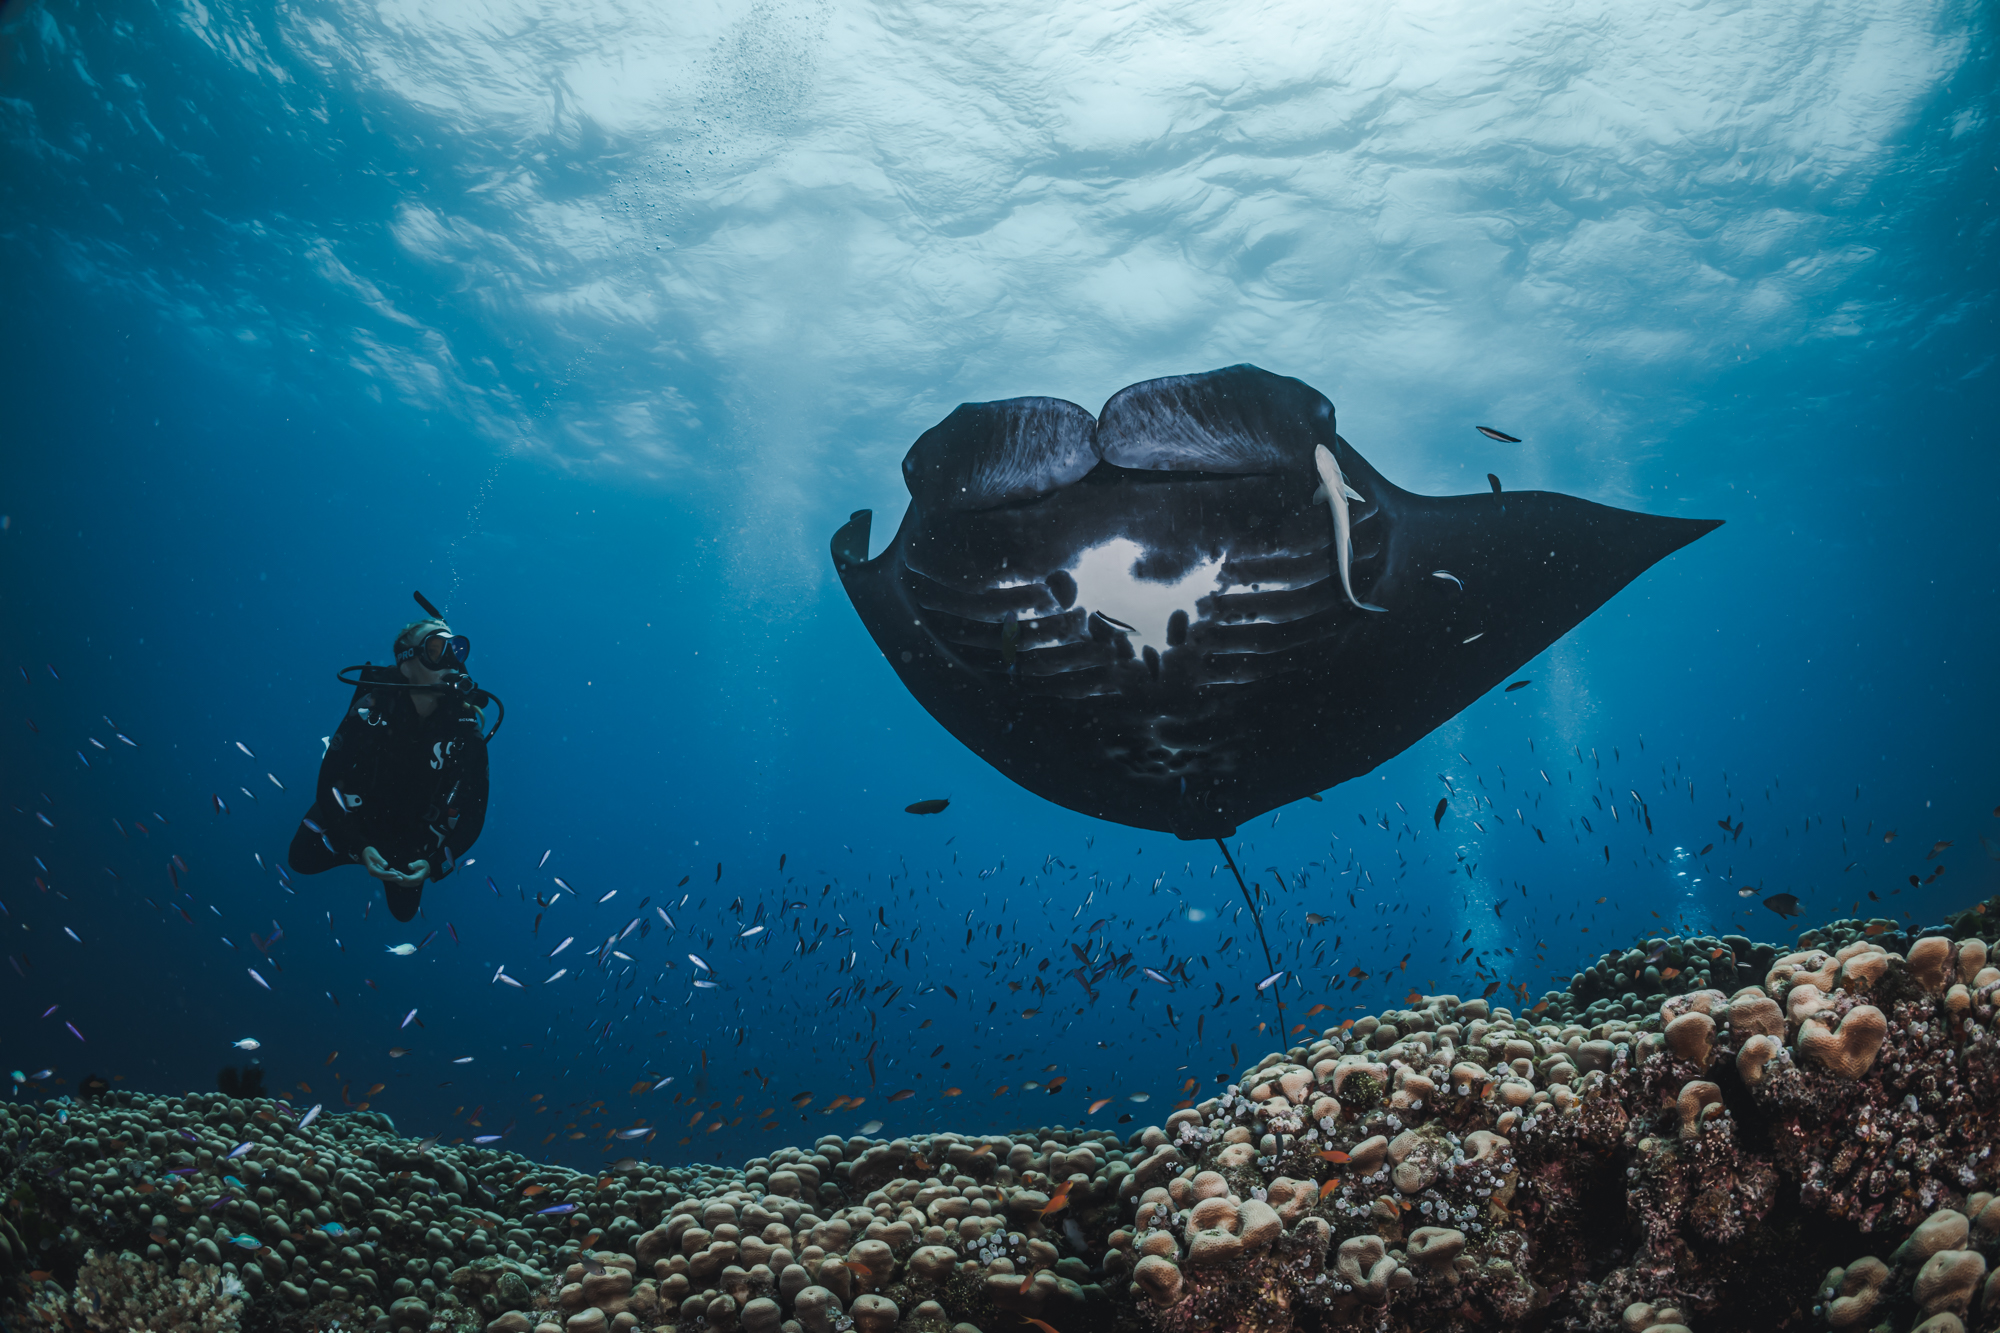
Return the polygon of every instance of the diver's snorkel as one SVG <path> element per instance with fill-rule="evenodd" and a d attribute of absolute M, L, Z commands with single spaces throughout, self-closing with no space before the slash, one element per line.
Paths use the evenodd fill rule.
<path fill-rule="evenodd" d="M 362 671 L 363 665 L 345 666 L 336 675 L 342 684 L 354 687 L 448 690 L 457 694 L 481 713 L 490 702 L 499 713 L 491 729 L 485 733 L 484 740 L 490 741 L 505 721 L 504 702 L 479 686 L 464 669 L 470 653 L 470 641 L 466 636 L 451 634 L 443 614 L 419 591 L 413 591 L 413 598 L 428 615 L 445 627 L 444 632 L 432 632 L 410 647 L 397 649 L 396 664 L 413 659 L 429 670 L 441 672 L 441 680 L 429 684 L 401 681 L 384 682 L 349 679 L 346 673 Z"/>

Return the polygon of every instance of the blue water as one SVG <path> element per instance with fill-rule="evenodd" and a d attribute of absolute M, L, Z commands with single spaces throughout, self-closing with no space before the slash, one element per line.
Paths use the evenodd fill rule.
<path fill-rule="evenodd" d="M 1996 65 L 1989 8 L 1967 3 L 1651 6 L 1385 4 L 1362 15 L 1172 3 L 979 11 L 916 5 L 12 3 L 0 11 L 0 402 L 0 782 L 1 1068 L 53 1074 L 23 1095 L 69 1092 L 90 1072 L 158 1092 L 211 1086 L 221 1065 L 253 1059 L 299 1104 L 369 1102 L 413 1134 L 482 1135 L 581 1166 L 619 1155 L 730 1160 L 830 1132 L 1145 1122 L 1275 1045 L 1254 931 L 1214 847 L 1100 823 L 1038 801 L 958 745 L 903 692 L 833 579 L 825 542 L 852 509 L 874 508 L 878 544 L 902 511 L 901 453 L 957 402 L 1046 393 L 1096 407 L 1126 383 L 1248 360 L 1326 391 L 1346 437 L 1396 483 L 1426 493 L 1543 488 L 1728 525 L 1654 568 L 1519 675 L 1376 773 L 1243 826 L 1231 848 L 1277 901 L 1266 917 L 1293 1015 L 1324 1002 L 1314 1026 L 1430 991 L 1557 987 L 1597 952 L 1672 926 L 1780 939 L 1855 910 L 1924 923 L 2000 888 L 1996 711 Z M 282 884 L 252 859 L 280 863 L 347 695 L 333 671 L 387 652 L 421 588 L 474 640 L 473 673 L 506 701 L 485 836 L 404 928 L 358 868 Z M 1444 774 L 1503 816 L 1426 828 Z M 1607 823 L 1592 791 L 1643 793 L 1656 829 Z M 652 924 L 603 969 L 585 952 L 638 915 Z M 1081 989 L 1072 944 L 1124 973 Z M 1132 969 L 1189 960 L 1172 991 Z M 1760 901 L 1794 892 L 1806 916 L 1781 922 Z M 694 990 L 694 952 L 724 986 Z"/>

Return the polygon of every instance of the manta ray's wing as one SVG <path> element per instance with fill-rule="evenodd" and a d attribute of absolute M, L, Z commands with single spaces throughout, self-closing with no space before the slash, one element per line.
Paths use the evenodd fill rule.
<path fill-rule="evenodd" d="M 1627 511 L 1560 494 L 1530 491 L 1431 497 L 1413 494 L 1389 484 L 1343 438 L 1335 449 L 1344 476 L 1375 511 L 1357 531 L 1356 579 L 1366 598 L 1387 610 L 1356 627 L 1345 641 L 1338 699 L 1322 714 L 1321 724 L 1344 737 L 1342 762 L 1321 770 L 1330 783 L 1358 776 L 1400 752 L 1529 662 L 1655 563 L 1721 525 L 1719 521 L 1665 517 Z"/>

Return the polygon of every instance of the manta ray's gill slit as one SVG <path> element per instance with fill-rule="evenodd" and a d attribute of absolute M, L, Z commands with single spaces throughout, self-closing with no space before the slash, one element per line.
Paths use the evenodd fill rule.
<path fill-rule="evenodd" d="M 1082 551 L 1069 572 L 1078 585 L 1077 603 L 1134 628 L 1127 634 L 1136 650 L 1149 646 L 1163 652 L 1167 647 L 1168 622 L 1175 611 L 1193 612 L 1203 594 L 1222 589 L 1223 560 L 1217 558 L 1192 566 L 1174 581 L 1142 579 L 1133 570 L 1146 551 L 1128 538 L 1118 537 Z"/>

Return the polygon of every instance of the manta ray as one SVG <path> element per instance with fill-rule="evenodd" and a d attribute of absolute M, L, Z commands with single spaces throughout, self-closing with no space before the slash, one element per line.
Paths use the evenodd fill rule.
<path fill-rule="evenodd" d="M 1336 432 L 1333 403 L 1302 381 L 1244 365 L 1135 383 L 1113 395 L 1096 418 L 1074 402 L 1038 397 L 962 405 L 916 440 L 901 465 L 911 501 L 893 541 L 870 560 L 871 511 L 858 511 L 831 539 L 832 560 L 856 611 L 906 688 L 954 736 L 1022 787 L 1077 812 L 1186 839 L 1228 838 L 1247 819 L 1366 773 L 1407 748 L 1515 672 L 1656 562 L 1718 526 L 1720 522 L 1639 514 L 1545 491 L 1420 496 L 1393 485 Z"/>

